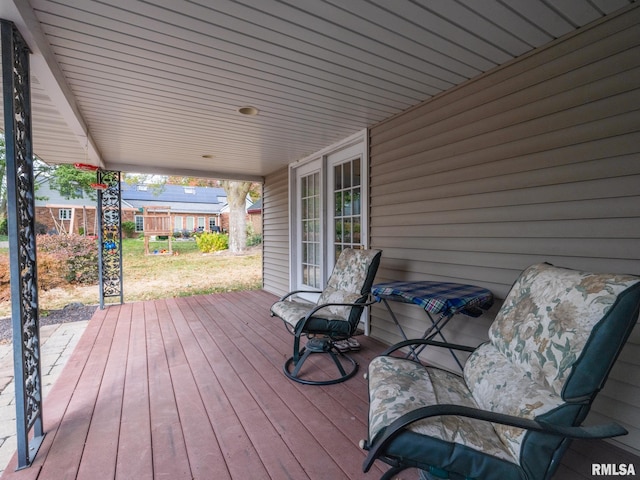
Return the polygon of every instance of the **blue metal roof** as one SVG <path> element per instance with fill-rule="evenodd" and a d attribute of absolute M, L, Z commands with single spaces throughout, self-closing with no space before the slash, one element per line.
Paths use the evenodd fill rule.
<path fill-rule="evenodd" d="M 226 193 L 223 188 L 213 187 L 195 187 L 165 184 L 160 191 L 151 186 L 147 186 L 147 190 L 141 190 L 138 185 L 129 185 L 123 182 L 121 193 L 122 199 L 128 201 L 144 202 L 146 201 L 155 203 L 159 201 L 167 203 L 201 203 L 219 205 L 227 204 Z"/>

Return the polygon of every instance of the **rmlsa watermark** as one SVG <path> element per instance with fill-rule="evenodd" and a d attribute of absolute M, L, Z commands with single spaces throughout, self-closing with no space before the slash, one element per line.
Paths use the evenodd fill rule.
<path fill-rule="evenodd" d="M 611 463 L 609 464 L 597 464 L 593 463 L 591 467 L 591 472 L 592 476 L 635 476 L 636 474 L 635 468 L 634 464 L 624 464 L 626 463 L 616 464 Z"/>

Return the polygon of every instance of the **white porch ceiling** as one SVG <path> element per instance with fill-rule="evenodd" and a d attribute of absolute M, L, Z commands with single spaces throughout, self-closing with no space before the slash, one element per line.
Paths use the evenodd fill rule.
<path fill-rule="evenodd" d="M 32 49 L 32 95 L 34 152 L 48 163 L 90 162 L 114 170 L 246 179 L 258 179 L 290 163 L 421 102 L 631 4 L 632 0 L 101 0 L 1 0 L 0 17 L 14 22 Z M 243 116 L 236 111 L 242 106 L 254 106 L 261 112 L 256 116 Z"/>

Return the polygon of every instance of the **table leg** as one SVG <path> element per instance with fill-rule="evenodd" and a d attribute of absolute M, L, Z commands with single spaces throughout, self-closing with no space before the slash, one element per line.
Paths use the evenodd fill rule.
<path fill-rule="evenodd" d="M 408 340 L 408 339 L 403 329 L 389 305 L 386 299 L 382 297 L 382 300 L 386 308 L 394 322 L 404 340 Z M 418 355 L 414 346 L 409 346 L 410 352 L 406 355 L 406 359 L 412 356 L 416 361 L 420 362 Z"/>
<path fill-rule="evenodd" d="M 442 331 L 448 322 L 453 318 L 454 314 L 444 315 L 446 314 L 441 314 L 437 320 L 434 320 L 430 313 L 431 312 L 425 311 L 432 324 L 424 333 L 422 337 L 424 339 L 430 340 L 437 336 L 441 338 L 443 342 L 448 343 L 448 342 Z M 462 372 L 463 367 L 455 352 L 451 349 L 448 349 Z M 423 345 L 417 351 L 418 355 L 423 349 L 427 347 L 427 345 Z"/>

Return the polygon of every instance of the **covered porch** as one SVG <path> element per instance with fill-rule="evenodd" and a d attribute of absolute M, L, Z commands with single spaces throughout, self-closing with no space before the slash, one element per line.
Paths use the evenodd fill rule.
<path fill-rule="evenodd" d="M 290 355 L 292 340 L 279 321 L 269 316 L 269 307 L 278 297 L 261 290 L 114 305 L 95 313 L 68 364 L 44 403 L 46 437 L 32 467 L 15 472 L 15 458 L 5 471 L 1 479 L 193 479 L 255 478 L 292 479 L 378 479 L 382 473 L 380 464 L 365 475 L 361 469 L 364 453 L 357 444 L 367 434 L 367 384 L 360 373 L 345 383 L 323 387 L 301 385 L 287 379 L 281 372 L 283 361 Z M 632 463 L 638 459 L 604 442 L 579 442 L 566 454 L 555 479 L 572 480 L 591 478 L 591 463 Z M 352 353 L 362 368 L 386 346 L 369 337 L 359 336 L 362 350 Z M 408 472 L 401 478 L 417 478 L 417 472 Z"/>

